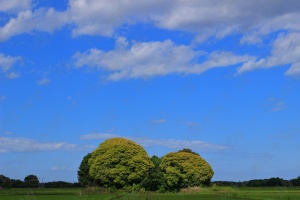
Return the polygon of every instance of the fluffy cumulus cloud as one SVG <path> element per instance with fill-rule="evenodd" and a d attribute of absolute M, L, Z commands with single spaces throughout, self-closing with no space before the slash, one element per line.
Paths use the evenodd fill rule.
<path fill-rule="evenodd" d="M 282 29 L 291 30 L 299 30 L 300 4 L 299 0 L 288 0 L 284 1 L 264 0 L 243 1 L 237 0 L 221 0 L 217 1 L 205 0 L 146 0 L 142 1 L 134 0 L 130 1 L 126 0 L 120 0 L 117 5 L 108 0 L 69 0 L 68 7 L 65 11 L 60 12 L 56 11 L 52 8 L 48 9 L 44 8 L 34 11 L 20 12 L 16 18 L 12 18 L 1 30 L 2 40 L 10 37 L 16 34 L 37 30 L 50 32 L 66 24 L 74 24 L 73 35 L 81 35 L 83 34 L 112 36 L 116 29 L 125 24 L 135 24 L 141 22 L 147 22 L 164 29 L 190 31 L 198 34 L 197 40 L 204 40 L 211 36 L 218 38 L 222 38 L 231 34 L 241 33 L 245 34 L 241 41 L 243 43 L 256 43 L 260 41 L 259 35 L 271 33 L 269 32 Z M 0 2 L 4 5 L 2 9 L 6 10 L 17 5 L 15 0 L 9 1 L 10 3 L 6 3 L 2 0 Z M 23 0 L 19 5 L 23 8 L 27 8 L 30 4 L 30 0 Z M 17 31 L 9 31 L 9 27 Z M 6 36 L 2 36 L 5 32 Z"/>
<path fill-rule="evenodd" d="M 183 74 L 187 74 L 194 73 L 199 74 L 209 69 L 217 67 L 225 67 L 248 61 L 253 58 L 246 55 L 241 56 L 226 52 L 217 51 L 207 54 L 206 52 L 193 50 L 192 46 L 181 45 L 177 45 L 169 39 L 161 42 L 132 42 L 129 44 L 125 38 L 118 38 L 117 40 L 115 49 L 107 52 L 97 49 L 91 49 L 82 53 L 77 53 L 74 55 L 75 65 L 78 68 L 85 66 L 92 68 L 100 69 L 104 71 L 109 71 L 108 78 L 110 80 L 116 80 L 132 78 L 143 78 L 174 73 Z M 197 62 L 202 59 L 204 60 L 201 64 Z"/>
<path fill-rule="evenodd" d="M 74 23 L 76 27 L 73 31 L 73 35 L 80 35 L 84 34 L 93 35 L 100 35 L 111 36 L 114 32 L 115 29 L 124 24 L 131 24 L 135 23 L 139 21 L 149 21 L 152 15 L 156 15 L 159 11 L 163 11 L 162 7 L 163 2 L 159 0 L 142 0 L 144 1 L 134 0 L 129 1 L 127 0 L 119 0 L 118 3 L 113 3 L 109 0 L 69 0 L 69 7 L 68 14 L 70 17 L 70 22 Z"/>
<path fill-rule="evenodd" d="M 299 22 L 296 17 L 300 15 L 299 9 L 300 7 L 300 2 L 296 0 L 281 1 L 265 0 L 242 1 L 238 0 L 224 0 L 220 1 L 202 0 L 177 0 L 175 4 L 166 12 L 161 14 L 156 20 L 157 25 L 162 28 L 191 31 L 199 33 L 198 40 L 204 40 L 211 36 L 218 38 L 222 38 L 230 34 L 237 34 L 239 33 L 246 34 L 242 42 L 256 42 L 260 41 L 255 35 L 267 34 L 274 30 L 283 29 L 295 29 L 299 30 Z"/>
<path fill-rule="evenodd" d="M 15 18 L 10 19 L 3 27 L 0 27 L 0 41 L 3 41 L 15 35 L 18 35 L 24 33 L 30 33 L 35 30 L 39 31 L 52 32 L 64 25 L 67 21 L 67 17 L 65 13 L 57 12 L 55 9 L 51 8 L 47 9 L 45 8 L 41 8 L 35 11 L 28 10 L 18 13 L 17 17 Z"/>
<path fill-rule="evenodd" d="M 202 41 L 212 36 L 218 38 L 222 38 L 228 35 L 240 33 L 245 34 L 241 43 L 256 43 L 260 41 L 260 35 L 268 34 L 272 31 L 281 29 L 294 30 L 299 30 L 299 21 L 300 11 L 299 13 L 300 3 L 298 0 L 277 1 L 269 0 L 255 0 L 251 1 L 229 0 L 216 1 L 206 0 L 147 0 L 141 1 L 135 0 L 131 1 L 123 0 L 118 1 L 118 4 L 113 4 L 108 0 L 70 0 L 67 12 L 69 16 L 69 22 L 75 24 L 76 28 L 72 31 L 74 35 L 88 34 L 89 35 L 102 35 L 111 36 L 117 28 L 125 24 L 134 24 L 140 22 L 146 22 L 153 23 L 158 27 L 170 30 L 179 30 L 195 32 L 198 36 L 197 39 Z"/>
<path fill-rule="evenodd" d="M 23 10 L 27 10 L 31 8 L 32 3 L 31 0 L 0 0 L 0 12 L 18 12 Z"/>
<path fill-rule="evenodd" d="M 232 148 L 232 147 L 215 144 L 196 140 L 191 141 L 185 140 L 165 139 L 156 139 L 144 138 L 128 137 L 128 139 L 132 140 L 144 147 L 157 146 L 159 146 L 177 150 L 185 148 L 191 148 L 194 150 L 203 151 L 220 150 L 224 150 Z M 118 137 L 122 137 L 115 134 L 90 133 L 92 134 L 81 135 L 81 139 L 84 140 L 105 139 L 113 138 Z"/>
<path fill-rule="evenodd" d="M 75 144 L 71 144 L 63 142 L 40 142 L 32 139 L 24 138 L 16 138 L 0 137 L 0 153 L 13 152 L 25 152 L 44 151 L 65 150 L 84 150 L 91 149 L 94 147 L 90 146 L 82 146 Z"/>
<path fill-rule="evenodd" d="M 33 31 L 37 31 L 52 32 L 66 25 L 71 24 L 74 26 L 73 33 L 74 36 L 83 35 L 97 35 L 112 36 L 115 30 L 116 29 L 124 24 L 132 24 L 141 21 L 149 21 L 150 17 L 151 16 L 159 11 L 162 11 L 160 0 L 146 0 L 142 1 L 134 0 L 133 1 L 121 0 L 116 4 L 112 4 L 110 0 L 69 0 L 69 5 L 67 10 L 63 11 L 58 11 L 53 8 L 40 8 L 34 11 L 26 10 L 19 12 L 17 16 L 10 19 L 4 26 L 0 28 L 0 41 L 6 40 L 15 35 L 26 33 L 30 33 Z"/>
<path fill-rule="evenodd" d="M 239 45 L 256 45 L 263 42 L 265 38 L 275 32 L 275 40 L 273 44 L 273 50 L 268 57 L 258 58 L 235 55 L 229 52 L 215 51 L 206 55 L 203 63 L 197 63 L 203 52 L 193 50 L 190 46 L 174 44 L 171 40 L 155 42 L 134 43 L 130 44 L 122 38 L 118 39 L 119 48 L 108 52 L 97 49 L 91 49 L 75 55 L 77 67 L 88 66 L 109 71 L 109 80 L 117 80 L 127 78 L 148 77 L 173 73 L 200 73 L 210 68 L 227 66 L 242 63 L 243 65 L 238 69 L 237 74 L 261 68 L 268 68 L 285 65 L 290 65 L 290 69 L 284 74 L 291 76 L 298 76 L 300 71 L 298 58 L 299 52 L 300 12 L 300 0 L 294 0 L 277 1 L 271 0 L 254 0 L 250 1 L 232 0 L 143 0 L 119 0 L 117 5 L 108 0 L 69 0 L 67 10 L 60 11 L 50 8 L 38 8 L 31 10 L 31 0 L 9 1 L 0 0 L 0 7 L 2 11 L 17 10 L 17 14 L 12 16 L 0 28 L 0 41 L 5 41 L 13 36 L 25 33 L 31 33 L 35 31 L 53 32 L 67 25 L 71 28 L 73 36 L 86 35 L 99 35 L 113 37 L 118 34 L 119 27 L 141 23 L 152 25 L 161 29 L 186 31 L 195 35 L 194 41 L 202 42 L 212 37 L 220 40 L 225 37 L 234 35 L 240 38 Z M 7 75 L 12 78 L 19 76 L 15 72 Z"/>
<path fill-rule="evenodd" d="M 14 57 L 0 53 L 0 74 L 2 74 L 6 77 L 12 79 L 19 77 L 19 73 L 14 71 L 14 68 L 17 63 L 21 61 L 21 58 L 19 57 Z"/>

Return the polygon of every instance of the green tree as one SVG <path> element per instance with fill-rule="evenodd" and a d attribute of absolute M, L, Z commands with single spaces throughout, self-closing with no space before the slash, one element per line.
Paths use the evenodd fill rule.
<path fill-rule="evenodd" d="M 25 177 L 24 180 L 29 187 L 36 186 L 38 186 L 39 181 L 37 176 L 35 175 L 29 175 Z"/>
<path fill-rule="evenodd" d="M 188 149 L 184 149 L 177 152 L 172 152 L 167 154 L 163 157 L 161 162 L 160 167 L 164 173 L 164 177 L 166 181 L 168 189 L 171 190 L 177 190 L 181 188 L 204 185 L 209 185 L 212 177 L 214 173 L 209 163 L 205 161 L 202 157 Z"/>
<path fill-rule="evenodd" d="M 12 186 L 11 179 L 5 176 L 0 174 L 0 188 L 11 188 Z"/>
<path fill-rule="evenodd" d="M 141 146 L 130 140 L 122 138 L 112 138 L 114 139 L 109 139 L 100 144 L 98 148 L 92 152 L 92 155 L 88 162 L 90 166 L 89 175 L 94 179 L 102 186 L 106 187 L 125 188 L 130 186 L 139 184 L 146 178 L 149 169 L 153 167 L 153 164 L 150 159 L 145 150 Z"/>
<path fill-rule="evenodd" d="M 18 179 L 11 179 L 12 184 L 12 188 L 21 188 L 25 187 L 24 184 L 24 182 Z"/>
<path fill-rule="evenodd" d="M 164 174 L 162 171 L 159 166 L 162 160 L 162 159 L 155 155 L 151 157 L 151 160 L 154 166 L 154 167 L 150 169 L 147 177 L 143 180 L 142 185 L 146 190 L 155 191 L 159 190 L 162 186 L 164 189 L 165 185 Z"/>
<path fill-rule="evenodd" d="M 182 148 L 184 149 L 177 151 L 180 152 L 186 152 L 194 154 L 200 156 L 198 153 L 194 152 L 190 149 L 186 148 Z"/>
<path fill-rule="evenodd" d="M 28 182 L 34 184 L 38 184 L 39 182 L 39 180 L 37 176 L 35 175 L 31 175 L 33 174 L 26 176 L 24 179 L 25 182 Z"/>
<path fill-rule="evenodd" d="M 293 186 L 300 186 L 300 176 L 296 177 L 298 178 L 292 179 L 290 180 Z"/>
<path fill-rule="evenodd" d="M 90 167 L 88 163 L 88 161 L 92 156 L 91 152 L 90 154 L 89 152 L 83 159 L 79 167 L 78 173 L 77 174 L 78 176 L 78 180 L 81 185 L 86 186 L 92 183 L 94 183 L 94 179 L 90 176 L 89 171 Z"/>

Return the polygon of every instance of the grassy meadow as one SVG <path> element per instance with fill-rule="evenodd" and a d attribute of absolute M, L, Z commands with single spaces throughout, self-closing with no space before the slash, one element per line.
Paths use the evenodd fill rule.
<path fill-rule="evenodd" d="M 266 188 L 253 188 L 245 187 L 241 188 L 225 187 L 219 187 L 217 188 L 199 188 L 183 191 L 179 193 L 156 193 L 152 192 L 148 193 L 136 193 L 114 192 L 112 193 L 98 192 L 94 190 L 80 188 L 64 189 L 66 188 L 58 189 L 0 189 L 0 199 L 3 200 L 64 200 L 108 200 L 112 199 L 127 200 L 141 200 L 145 199 L 152 200 L 158 199 L 159 200 L 208 200 L 233 200 L 237 199 L 254 200 L 300 200 L 300 188 L 286 188 L 282 187 Z"/>

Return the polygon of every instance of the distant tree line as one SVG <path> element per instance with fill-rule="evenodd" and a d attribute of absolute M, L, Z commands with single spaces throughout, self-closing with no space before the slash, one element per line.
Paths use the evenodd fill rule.
<path fill-rule="evenodd" d="M 62 181 L 40 182 L 37 176 L 35 175 L 29 175 L 24 178 L 24 181 L 17 179 L 10 179 L 10 178 L 3 175 L 0 175 L 0 188 L 8 189 L 13 188 L 58 188 L 67 188 L 82 187 L 82 185 L 78 183 L 73 183 Z"/>
<path fill-rule="evenodd" d="M 40 183 L 36 175 L 29 175 L 25 177 L 24 181 L 16 179 L 11 179 L 3 175 L 0 175 L 0 188 L 6 188 L 4 189 L 15 188 L 74 188 L 83 187 L 83 185 L 77 182 L 73 183 L 62 181 L 55 181 Z M 285 180 L 281 178 L 276 177 L 267 179 L 256 179 L 248 181 L 239 182 L 229 181 L 213 181 L 210 185 L 216 184 L 218 186 L 244 187 L 274 187 L 278 186 L 287 187 L 300 187 L 300 177 L 288 180 Z M 157 190 L 160 184 L 161 180 L 161 171 L 158 167 L 161 161 L 161 159 L 154 155 L 151 159 L 155 164 L 155 166 L 152 170 L 149 177 L 143 181 L 142 185 L 146 187 L 147 190 L 153 190 L 151 191 Z"/>
<path fill-rule="evenodd" d="M 28 181 L 28 177 L 37 177 L 34 175 L 30 175 L 23 181 L 16 179 L 11 179 L 3 175 L 0 175 L 0 188 L 8 189 L 13 188 L 42 188 L 40 189 L 47 188 L 73 188 L 84 187 L 83 185 L 77 182 L 73 183 L 62 181 L 54 181 L 42 183 L 41 184 L 37 178 Z M 276 177 L 267 179 L 256 179 L 248 181 L 239 182 L 229 181 L 214 181 L 209 184 L 211 185 L 215 184 L 218 186 L 244 187 L 274 187 L 278 186 L 287 187 L 300 187 L 300 177 L 288 180 Z M 162 173 L 158 167 L 152 169 L 151 175 L 144 180 L 143 185 L 149 190 L 157 190 L 160 184 L 161 180 L 161 173 Z M 150 159 L 158 166 L 161 160 L 156 156 L 154 156 Z"/>
<path fill-rule="evenodd" d="M 292 179 L 288 180 L 285 180 L 281 178 L 277 177 L 266 179 L 256 179 L 248 181 L 239 182 L 229 181 L 215 181 L 211 183 L 220 186 L 227 186 L 242 187 L 246 186 L 247 187 L 274 187 L 278 186 L 287 187 L 292 187 L 292 186 L 296 187 L 300 187 L 300 176 L 297 178 Z"/>

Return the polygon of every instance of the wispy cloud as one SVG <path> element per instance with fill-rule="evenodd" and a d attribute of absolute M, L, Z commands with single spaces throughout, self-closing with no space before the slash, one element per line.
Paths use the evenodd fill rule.
<path fill-rule="evenodd" d="M 45 78 L 38 80 L 37 83 L 39 86 L 47 85 L 50 84 L 51 80 L 48 78 Z"/>
<path fill-rule="evenodd" d="M 284 103 L 281 101 L 280 101 L 276 103 L 274 108 L 271 110 L 274 112 L 276 112 L 284 109 L 285 107 Z"/>
<path fill-rule="evenodd" d="M 285 34 L 279 34 L 275 40 L 272 46 L 271 55 L 265 58 L 250 59 L 249 61 L 245 62 L 242 66 L 237 69 L 237 74 L 241 74 L 250 71 L 258 69 L 264 69 L 281 66 L 290 65 L 291 67 L 285 73 L 286 76 L 300 76 L 300 60 L 299 56 L 300 50 L 300 35 L 299 31 L 295 32 L 289 32 Z"/>
<path fill-rule="evenodd" d="M 14 71 L 14 69 L 15 65 L 21 61 L 21 57 L 14 57 L 0 53 L 0 73 L 3 73 L 7 78 L 12 79 L 18 78 L 20 75 L 20 74 Z"/>
<path fill-rule="evenodd" d="M 46 151 L 65 150 L 74 151 L 92 149 L 95 147 L 89 145 L 88 146 L 84 146 L 76 144 L 72 144 L 63 142 L 41 142 L 33 139 L 23 138 L 4 137 L 0 137 L 0 153 L 13 152 L 25 152 Z"/>
<path fill-rule="evenodd" d="M 21 76 L 20 75 L 20 74 L 16 72 L 10 72 L 6 74 L 6 77 L 10 79 L 15 79 Z"/>
<path fill-rule="evenodd" d="M 144 147 L 157 146 L 165 147 L 167 148 L 176 150 L 186 148 L 190 148 L 194 150 L 202 151 L 219 150 L 224 150 L 229 149 L 234 147 L 215 144 L 201 141 L 197 140 L 186 140 L 166 139 L 155 139 L 145 138 L 129 137 L 125 137 L 127 138 L 136 142 Z M 118 137 L 123 137 L 125 136 L 121 136 L 114 134 L 109 134 L 93 133 L 91 134 L 87 134 L 80 137 L 83 140 L 104 139 L 106 139 Z"/>
<path fill-rule="evenodd" d="M 283 101 L 273 97 L 271 97 L 270 99 L 269 97 L 267 104 L 268 102 L 268 106 L 270 110 L 270 111 L 275 112 L 277 112 L 285 109 L 285 105 Z"/>
<path fill-rule="evenodd" d="M 195 127 L 200 125 L 196 122 L 184 122 L 184 126 L 185 125 L 189 127 Z"/>
<path fill-rule="evenodd" d="M 287 76 L 300 77 L 300 60 L 298 63 L 292 64 L 290 68 L 286 71 L 285 75 Z"/>
<path fill-rule="evenodd" d="M 185 140 L 165 139 L 156 139 L 138 138 L 131 138 L 140 144 L 141 145 L 146 147 L 149 146 L 161 146 L 166 147 L 172 149 L 176 149 L 191 148 L 194 150 L 204 151 L 211 150 L 223 150 L 231 148 L 231 147 L 220 145 L 215 144 L 201 141 L 195 140 Z"/>
<path fill-rule="evenodd" d="M 3 95 L 1 96 L 0 97 L 0 103 L 4 101 L 6 98 L 7 97 Z"/>
<path fill-rule="evenodd" d="M 166 119 L 159 119 L 155 120 L 152 120 L 151 123 L 159 124 L 166 123 Z"/>
<path fill-rule="evenodd" d="M 89 134 L 81 135 L 80 138 L 82 140 L 100 139 L 107 139 L 112 138 L 119 137 L 119 136 L 115 134 L 105 133 L 93 133 Z"/>

